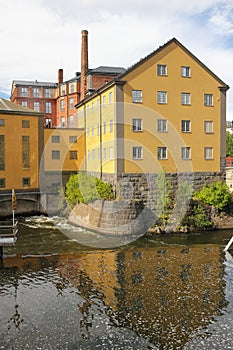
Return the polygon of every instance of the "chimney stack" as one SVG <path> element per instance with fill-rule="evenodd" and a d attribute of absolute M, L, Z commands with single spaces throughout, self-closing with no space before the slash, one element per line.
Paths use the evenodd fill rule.
<path fill-rule="evenodd" d="M 88 70 L 88 31 L 86 30 L 82 30 L 82 37 L 81 56 L 81 79 L 80 83 L 81 87 L 80 88 L 81 96 L 81 100 L 85 98 L 86 90 L 86 74 Z"/>
<path fill-rule="evenodd" d="M 63 69 L 59 69 L 58 72 L 58 84 L 64 83 L 63 82 Z"/>

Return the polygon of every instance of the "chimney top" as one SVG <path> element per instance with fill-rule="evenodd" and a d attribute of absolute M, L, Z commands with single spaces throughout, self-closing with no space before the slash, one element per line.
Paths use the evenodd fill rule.
<path fill-rule="evenodd" d="M 82 30 L 82 32 L 81 32 L 83 36 L 87 36 L 88 35 L 88 31 L 86 30 Z"/>

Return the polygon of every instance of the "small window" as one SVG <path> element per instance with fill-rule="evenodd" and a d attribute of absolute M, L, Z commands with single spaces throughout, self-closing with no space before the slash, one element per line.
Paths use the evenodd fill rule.
<path fill-rule="evenodd" d="M 29 187 L 31 182 L 30 177 L 23 177 L 22 180 L 22 186 L 25 187 Z"/>
<path fill-rule="evenodd" d="M 33 96 L 35 97 L 39 97 L 39 88 L 34 88 L 33 91 Z"/>
<path fill-rule="evenodd" d="M 47 98 L 51 98 L 51 90 L 49 89 L 45 89 L 45 97 Z"/>
<path fill-rule="evenodd" d="M 133 159 L 143 159 L 142 151 L 142 147 L 133 147 L 132 151 L 132 155 Z"/>
<path fill-rule="evenodd" d="M 191 121 L 189 120 L 182 120 L 181 123 L 181 128 L 182 132 L 188 133 L 191 132 Z"/>
<path fill-rule="evenodd" d="M 103 160 L 106 160 L 107 158 L 107 150 L 105 147 L 103 150 Z"/>
<path fill-rule="evenodd" d="M 69 117 L 69 127 L 72 128 L 74 127 L 74 117 L 75 116 L 71 115 Z"/>
<path fill-rule="evenodd" d="M 4 127 L 5 125 L 5 119 L 0 119 L 0 126 Z"/>
<path fill-rule="evenodd" d="M 70 159 L 71 160 L 77 160 L 78 158 L 78 154 L 76 150 L 71 150 L 73 151 L 69 151 Z"/>
<path fill-rule="evenodd" d="M 167 92 L 165 91 L 158 91 L 157 94 L 157 102 L 160 104 L 166 104 L 167 102 Z"/>
<path fill-rule="evenodd" d="M 64 111 L 65 107 L 65 102 L 63 98 L 61 101 L 60 99 L 60 110 L 63 111 Z"/>
<path fill-rule="evenodd" d="M 204 156 L 205 160 L 212 160 L 213 158 L 213 147 L 205 147 L 204 150 Z"/>
<path fill-rule="evenodd" d="M 103 134 L 106 134 L 106 122 L 103 122 Z"/>
<path fill-rule="evenodd" d="M 89 161 L 90 159 L 90 150 L 88 150 L 88 152 L 87 157 Z"/>
<path fill-rule="evenodd" d="M 22 101 L 21 105 L 24 107 L 27 107 L 27 101 Z"/>
<path fill-rule="evenodd" d="M 191 148 L 189 147 L 182 147 L 181 150 L 181 157 L 183 160 L 187 160 L 191 159 Z"/>
<path fill-rule="evenodd" d="M 163 119 L 158 119 L 157 122 L 157 128 L 158 132 L 167 132 L 167 120 Z"/>
<path fill-rule="evenodd" d="M 94 129 L 95 129 L 93 125 L 92 127 L 92 137 L 94 137 Z"/>
<path fill-rule="evenodd" d="M 109 92 L 109 104 L 113 103 L 112 102 L 112 92 Z"/>
<path fill-rule="evenodd" d="M 21 96 L 23 97 L 27 97 L 27 88 L 23 87 L 21 89 Z"/>
<path fill-rule="evenodd" d="M 98 124 L 97 127 L 97 136 L 101 135 L 100 134 L 100 124 Z"/>
<path fill-rule="evenodd" d="M 191 97 L 190 93 L 182 92 L 181 95 L 181 104 L 184 105 L 190 105 L 191 103 Z"/>
<path fill-rule="evenodd" d="M 111 146 L 109 149 L 109 159 L 112 160 L 113 158 L 113 149 Z"/>
<path fill-rule="evenodd" d="M 95 108 L 94 102 L 92 102 L 92 112 L 94 112 Z"/>
<path fill-rule="evenodd" d="M 75 136 L 71 135 L 70 137 L 69 135 L 69 142 L 72 143 L 77 143 L 77 136 Z"/>
<path fill-rule="evenodd" d="M 109 131 L 110 133 L 113 132 L 113 122 L 114 121 L 110 120 L 109 125 Z"/>
<path fill-rule="evenodd" d="M 69 101 L 69 108 L 71 111 L 74 107 L 74 98 L 70 98 Z"/>
<path fill-rule="evenodd" d="M 60 136 L 58 135 L 53 135 L 52 138 L 52 143 L 59 143 L 60 141 Z"/>
<path fill-rule="evenodd" d="M 30 121 L 28 120 L 22 120 L 22 128 L 30 128 Z"/>
<path fill-rule="evenodd" d="M 52 113 L 52 111 L 51 102 L 46 102 L 46 113 Z"/>
<path fill-rule="evenodd" d="M 66 94 L 66 85 L 62 85 L 61 88 L 61 94 L 64 95 Z"/>
<path fill-rule="evenodd" d="M 95 160 L 95 149 L 93 149 L 92 152 L 92 160 Z"/>
<path fill-rule="evenodd" d="M 38 102 L 34 102 L 34 111 L 35 111 L 39 112 L 40 110 L 40 103 Z"/>
<path fill-rule="evenodd" d="M 0 188 L 5 188 L 6 186 L 6 182 L 5 178 L 0 178 Z"/>
<path fill-rule="evenodd" d="M 157 156 L 159 160 L 162 160 L 167 159 L 167 148 L 165 147 L 158 147 L 157 152 Z"/>
<path fill-rule="evenodd" d="M 61 117 L 61 127 L 65 127 L 66 125 L 65 117 Z"/>
<path fill-rule="evenodd" d="M 213 106 L 213 94 L 204 94 L 204 105 L 207 106 Z"/>
<path fill-rule="evenodd" d="M 157 75 L 162 76 L 166 76 L 167 74 L 167 66 L 165 65 L 158 64 L 157 67 Z"/>
<path fill-rule="evenodd" d="M 52 159 L 55 160 L 59 160 L 60 158 L 60 151 L 58 150 L 52 150 Z"/>
<path fill-rule="evenodd" d="M 75 88 L 74 83 L 70 83 L 69 89 L 70 87 L 70 93 L 74 93 Z"/>
<path fill-rule="evenodd" d="M 213 121 L 204 121 L 204 129 L 205 133 L 213 133 Z"/>
<path fill-rule="evenodd" d="M 46 118 L 45 121 L 45 127 L 47 128 L 51 128 L 52 126 L 52 122 L 51 118 Z"/>
<path fill-rule="evenodd" d="M 103 109 L 106 105 L 106 96 L 104 95 L 102 99 L 103 107 Z"/>
<path fill-rule="evenodd" d="M 87 133 L 86 131 L 87 137 L 90 137 L 90 128 L 87 128 Z"/>
<path fill-rule="evenodd" d="M 138 103 L 142 103 L 142 90 L 132 90 L 132 102 Z"/>
<path fill-rule="evenodd" d="M 191 70 L 189 66 L 181 66 L 181 76 L 184 77 L 191 77 Z"/>
<path fill-rule="evenodd" d="M 132 122 L 132 130 L 135 132 L 139 132 L 143 131 L 142 123 L 142 119 L 133 119 Z"/>

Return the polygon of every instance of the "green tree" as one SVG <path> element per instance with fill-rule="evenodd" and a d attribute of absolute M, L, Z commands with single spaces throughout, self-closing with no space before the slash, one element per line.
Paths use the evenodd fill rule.
<path fill-rule="evenodd" d="M 228 130 L 226 133 L 226 156 L 233 156 L 233 141 L 232 136 Z"/>

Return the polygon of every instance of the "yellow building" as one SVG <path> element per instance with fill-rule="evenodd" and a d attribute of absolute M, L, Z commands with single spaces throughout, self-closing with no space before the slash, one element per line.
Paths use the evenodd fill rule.
<path fill-rule="evenodd" d="M 101 176 L 117 177 L 129 174 L 156 173 L 163 168 L 169 173 L 189 173 L 198 174 L 209 179 L 220 178 L 224 175 L 225 154 L 226 91 L 230 88 L 178 41 L 174 38 L 137 63 L 113 80 L 77 104 L 79 124 L 85 127 L 86 171 L 93 173 L 97 173 Z"/>

